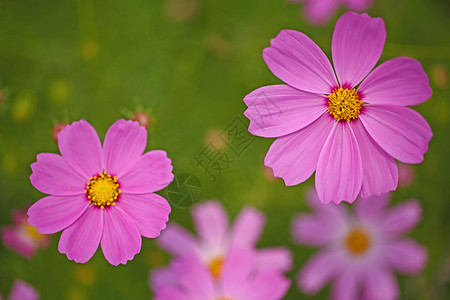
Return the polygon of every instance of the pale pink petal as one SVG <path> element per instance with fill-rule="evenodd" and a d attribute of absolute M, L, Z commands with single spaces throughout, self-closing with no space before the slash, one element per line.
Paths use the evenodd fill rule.
<path fill-rule="evenodd" d="M 1 228 L 1 234 L 3 243 L 5 246 L 14 250 L 20 255 L 28 259 L 32 258 L 35 254 L 37 249 L 37 245 L 31 239 L 26 237 L 21 230 L 15 226 L 6 226 Z"/>
<path fill-rule="evenodd" d="M 332 16 L 338 9 L 339 1 L 333 0 L 311 0 L 313 1 L 308 1 L 304 4 L 303 13 L 306 20 L 310 23 L 316 25 L 322 25 L 329 21 Z"/>
<path fill-rule="evenodd" d="M 403 273 L 408 274 L 416 274 L 420 272 L 424 267 L 427 259 L 426 249 L 413 240 L 409 239 L 402 239 L 404 240 L 395 241 L 385 245 L 383 250 L 391 266 L 396 270 Z"/>
<path fill-rule="evenodd" d="M 227 237 L 228 223 L 228 216 L 221 203 L 215 200 L 211 200 L 197 205 L 191 211 L 195 227 L 200 237 L 207 243 L 213 246 L 218 246 L 222 245 L 225 241 Z"/>
<path fill-rule="evenodd" d="M 386 38 L 386 31 L 383 19 L 379 18 L 372 18 L 367 13 L 359 14 L 352 12 L 347 12 L 340 17 L 335 26 L 332 41 L 332 57 L 338 80 L 343 87 L 354 88 L 374 67 L 381 56 Z"/>
<path fill-rule="evenodd" d="M 89 205 L 88 199 L 83 195 L 76 195 L 74 196 L 48 196 L 41 199 L 32 205 L 28 210 L 28 223 L 32 226 L 36 227 L 38 232 L 42 234 L 50 234 L 58 232 L 68 227 L 80 217 Z"/>
<path fill-rule="evenodd" d="M 282 30 L 275 38 L 271 40 L 271 46 L 263 50 L 263 57 L 267 65 L 273 74 L 292 87 L 308 92 L 326 94 L 330 93 L 338 84 L 331 65 L 327 57 L 320 48 L 307 36 L 300 32 L 292 30 Z"/>
<path fill-rule="evenodd" d="M 246 288 L 246 296 L 240 299 L 251 300 L 279 300 L 283 299 L 287 292 L 291 284 L 290 280 L 284 277 L 283 277 L 281 273 L 274 271 L 269 272 L 258 272 L 255 277 L 251 282 Z"/>
<path fill-rule="evenodd" d="M 274 176 L 283 178 L 287 186 L 297 185 L 310 177 L 315 171 L 321 150 L 335 121 L 326 114 L 325 114 L 317 120 L 303 129 L 289 135 L 277 138 L 270 148 L 264 160 L 265 165 L 273 169 Z"/>
<path fill-rule="evenodd" d="M 39 299 L 39 295 L 36 289 L 31 286 L 27 283 L 21 280 L 15 280 L 14 284 L 10 293 L 8 300 L 37 300 Z"/>
<path fill-rule="evenodd" d="M 366 105 L 363 112 L 359 116 L 361 120 L 368 132 L 378 145 L 380 145 L 388 154 L 405 163 L 419 163 L 423 161 L 423 156 L 428 150 L 428 144 L 432 136 L 432 132 L 430 127 L 426 120 L 417 112 L 407 107 L 384 105 Z"/>
<path fill-rule="evenodd" d="M 362 161 L 363 177 L 360 195 L 362 198 L 366 198 L 372 195 L 379 195 L 391 191 L 396 190 L 398 182 L 398 169 L 394 158 L 385 152 L 370 136 L 362 124 L 359 120 L 355 120 L 351 124 L 354 133 L 358 144 Z"/>
<path fill-rule="evenodd" d="M 372 104 L 382 104 L 406 106 L 417 105 L 423 103 L 431 97 L 432 93 L 428 78 L 421 65 L 417 60 L 405 57 L 398 57 L 385 62 L 372 71 L 363 81 L 357 91 L 363 96 L 363 101 Z"/>
<path fill-rule="evenodd" d="M 101 240 L 101 247 L 106 260 L 111 264 L 116 266 L 120 264 L 126 264 L 128 260 L 132 260 L 136 254 L 140 252 L 142 240 L 138 228 L 137 228 L 134 220 L 117 205 L 115 207 L 111 207 L 103 210 L 104 212 L 104 221 L 103 234 Z"/>
<path fill-rule="evenodd" d="M 309 294 L 315 294 L 321 289 L 337 275 L 340 270 L 339 265 L 340 261 L 340 257 L 336 253 L 332 252 L 321 252 L 312 257 L 308 262 L 304 265 L 299 274 L 297 283 L 304 293 Z"/>
<path fill-rule="evenodd" d="M 361 280 L 358 275 L 351 271 L 343 269 L 345 270 L 341 270 L 337 278 L 332 287 L 332 295 L 331 300 L 355 300 L 359 299 L 358 294 L 359 290 L 358 290 Z"/>
<path fill-rule="evenodd" d="M 66 126 L 58 135 L 58 143 L 59 149 L 63 157 L 69 165 L 85 177 L 88 178 L 101 172 L 103 163 L 102 158 L 102 150 L 100 140 L 96 131 L 89 123 L 83 120 L 81 120 Z"/>
<path fill-rule="evenodd" d="M 160 235 L 161 230 L 165 229 L 168 221 L 171 208 L 166 199 L 159 195 L 153 193 L 137 195 L 123 193 L 117 203 L 117 207 L 119 207 L 127 213 L 134 221 L 141 235 L 148 238 L 154 238 Z"/>
<path fill-rule="evenodd" d="M 249 108 L 243 113 L 250 121 L 249 130 L 252 134 L 265 137 L 277 137 L 292 133 L 310 124 L 322 115 L 327 110 L 326 97 L 322 95 L 305 92 L 286 85 L 272 85 L 260 88 L 252 92 L 245 97 L 244 101 Z"/>
<path fill-rule="evenodd" d="M 104 161 L 105 170 L 110 174 L 118 176 L 122 175 L 122 171 L 131 163 L 142 155 L 145 149 L 147 142 L 147 132 L 145 127 L 139 126 L 139 122 L 127 121 L 122 119 L 115 122 L 108 130 L 105 137 L 103 149 Z"/>
<path fill-rule="evenodd" d="M 322 246 L 328 243 L 336 238 L 336 232 L 332 229 L 337 229 L 337 227 L 331 227 L 328 222 L 330 219 L 323 218 L 317 215 L 304 214 L 300 214 L 294 219 L 292 229 L 292 234 L 296 242 L 300 244 L 311 246 Z M 328 204 L 329 206 L 334 204 Z"/>
<path fill-rule="evenodd" d="M 62 232 L 58 247 L 59 252 L 67 255 L 67 258 L 79 263 L 85 263 L 95 254 L 101 239 L 103 231 L 103 214 L 101 209 L 91 205 L 76 221 Z"/>
<path fill-rule="evenodd" d="M 364 295 L 366 299 L 375 300 L 392 300 L 397 299 L 399 294 L 398 285 L 396 280 L 392 273 L 391 273 L 386 270 L 381 269 L 377 267 L 373 267 L 366 272 Z"/>
<path fill-rule="evenodd" d="M 245 282 L 249 280 L 249 277 L 255 266 L 255 252 L 249 249 L 237 248 L 232 248 L 229 253 L 224 262 L 223 267 L 221 281 L 223 289 L 225 295 L 239 295 L 244 291 L 245 287 Z"/>
<path fill-rule="evenodd" d="M 120 185 L 120 189 L 124 192 L 132 194 L 139 194 L 156 192 L 168 186 L 173 180 L 174 176 L 172 172 L 173 168 L 171 161 L 167 156 L 166 152 L 162 150 L 154 150 L 146 153 L 129 165 L 120 177 L 117 178 Z"/>
<path fill-rule="evenodd" d="M 51 153 L 41 153 L 37 155 L 37 161 L 31 164 L 31 168 L 33 172 L 30 177 L 31 182 L 35 188 L 44 193 L 54 195 L 74 195 L 83 193 L 89 178 L 83 178 L 80 174 L 67 164 L 63 157 L 59 155 Z"/>
<path fill-rule="evenodd" d="M 355 204 L 354 209 L 356 216 L 361 220 L 375 220 L 379 221 L 383 217 L 386 212 L 386 209 L 389 203 L 391 196 L 390 192 L 379 196 L 374 195 L 364 199 L 358 199 Z"/>
<path fill-rule="evenodd" d="M 193 235 L 182 227 L 175 223 L 170 222 L 167 227 L 156 241 L 159 246 L 171 254 L 177 256 L 184 256 L 188 255 L 197 254 L 199 250 L 197 242 Z"/>
<path fill-rule="evenodd" d="M 232 227 L 231 232 L 231 241 L 232 245 L 236 246 L 247 247 L 254 247 L 258 241 L 262 233 L 265 223 L 266 223 L 266 219 L 263 213 L 251 207 L 244 207 L 236 218 Z"/>
<path fill-rule="evenodd" d="M 156 294 L 154 300 L 194 300 L 194 299 L 185 294 L 177 287 L 168 286 L 164 286 L 157 290 L 155 293 Z"/>
<path fill-rule="evenodd" d="M 355 200 L 361 189 L 363 173 L 362 168 L 362 163 L 356 138 L 349 123 L 345 122 L 336 122 L 329 136 L 324 145 L 317 164 L 316 177 L 316 188 L 319 199 L 325 204 L 332 202 L 339 203 L 343 200 L 351 203 Z"/>
<path fill-rule="evenodd" d="M 379 225 L 380 229 L 384 231 L 389 234 L 401 234 L 406 233 L 412 230 L 417 224 L 420 220 L 422 215 L 422 210 L 419 201 L 415 200 L 410 200 L 405 202 L 398 204 L 394 206 L 386 213 L 384 217 L 381 221 Z"/>
<path fill-rule="evenodd" d="M 270 248 L 263 248 L 258 250 L 256 254 L 256 263 L 258 266 L 258 270 L 275 270 L 279 271 L 284 272 L 291 270 L 293 263 L 292 253 L 288 249 L 284 247 L 272 247 Z"/>
<path fill-rule="evenodd" d="M 170 267 L 162 267 L 160 268 L 152 269 L 149 275 L 149 283 L 154 292 L 157 292 L 158 289 L 164 286 L 176 286 L 177 284 L 177 280 L 176 275 Z"/>

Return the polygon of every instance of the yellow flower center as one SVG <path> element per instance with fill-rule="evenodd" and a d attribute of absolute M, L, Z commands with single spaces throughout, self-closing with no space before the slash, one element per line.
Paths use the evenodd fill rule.
<path fill-rule="evenodd" d="M 352 254 L 357 255 L 363 254 L 369 248 L 370 244 L 370 238 L 368 234 L 364 231 L 359 229 L 353 229 L 348 235 L 346 239 L 345 244 L 347 248 Z"/>
<path fill-rule="evenodd" d="M 119 190 L 119 185 L 116 176 L 112 176 L 104 172 L 97 175 L 99 176 L 90 177 L 90 180 L 87 184 L 85 192 L 90 203 L 100 207 L 104 210 L 105 206 L 115 205 L 115 202 L 118 198 L 119 194 L 121 194 L 121 190 Z"/>
<path fill-rule="evenodd" d="M 341 87 L 334 90 L 333 93 L 328 96 L 328 104 L 329 106 L 328 111 L 337 121 L 341 121 L 345 120 L 349 122 L 351 120 L 357 119 L 362 107 L 363 103 L 360 99 L 355 89 L 345 89 Z"/>
<path fill-rule="evenodd" d="M 214 259 L 210 262 L 209 267 L 210 271 L 214 278 L 214 279 L 218 279 L 220 276 L 222 269 L 223 263 L 223 259 L 220 257 Z M 226 300 L 225 298 L 224 300 Z"/>

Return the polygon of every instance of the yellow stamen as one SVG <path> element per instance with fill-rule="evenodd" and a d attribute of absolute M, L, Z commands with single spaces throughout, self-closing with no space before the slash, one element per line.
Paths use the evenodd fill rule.
<path fill-rule="evenodd" d="M 357 119 L 362 107 L 363 103 L 360 99 L 355 89 L 345 89 L 341 87 L 334 90 L 333 93 L 328 96 L 328 103 L 329 107 L 328 110 L 331 115 L 338 121 L 346 120 L 348 122 L 352 120 Z"/>
<path fill-rule="evenodd" d="M 223 263 L 223 259 L 220 257 L 218 257 L 214 259 L 209 263 L 209 267 L 210 271 L 215 279 L 218 279 L 220 276 L 222 269 Z"/>
<path fill-rule="evenodd" d="M 352 254 L 357 255 L 364 254 L 362 253 L 366 252 L 370 245 L 370 238 L 368 234 L 364 231 L 360 229 L 353 229 L 347 236 L 346 241 L 345 239 L 345 244 L 347 248 Z"/>
<path fill-rule="evenodd" d="M 119 185 L 116 176 L 113 177 L 105 172 L 98 174 L 98 176 L 90 177 L 90 181 L 87 183 L 85 192 L 87 195 L 90 204 L 93 204 L 103 209 L 105 208 L 105 206 L 115 205 L 115 202 L 118 198 L 119 194 L 121 194 L 121 190 L 119 190 Z"/>

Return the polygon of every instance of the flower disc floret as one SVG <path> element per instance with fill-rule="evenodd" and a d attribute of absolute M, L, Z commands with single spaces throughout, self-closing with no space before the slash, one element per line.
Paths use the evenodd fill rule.
<path fill-rule="evenodd" d="M 329 107 L 328 110 L 331 115 L 338 121 L 349 121 L 357 119 L 359 114 L 360 114 L 363 103 L 360 99 L 355 89 L 348 89 L 340 87 L 334 90 L 333 93 L 328 96 L 328 103 Z"/>
<path fill-rule="evenodd" d="M 118 198 L 122 191 L 119 188 L 119 184 L 116 177 L 106 173 L 107 172 L 102 172 L 98 176 L 90 177 L 90 181 L 87 183 L 86 187 L 85 192 L 90 203 L 103 209 L 107 206 L 115 205 L 115 202 Z"/>

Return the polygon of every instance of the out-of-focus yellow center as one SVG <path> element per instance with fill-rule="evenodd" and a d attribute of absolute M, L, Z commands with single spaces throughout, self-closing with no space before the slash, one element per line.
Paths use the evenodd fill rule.
<path fill-rule="evenodd" d="M 345 89 L 341 87 L 334 90 L 333 93 L 328 96 L 328 103 L 329 107 L 328 110 L 331 115 L 338 121 L 349 121 L 357 119 L 362 107 L 363 103 L 360 99 L 355 89 Z"/>
<path fill-rule="evenodd" d="M 112 176 L 104 172 L 97 175 L 99 176 L 90 177 L 90 180 L 87 184 L 85 192 L 90 203 L 100 207 L 104 210 L 105 206 L 115 205 L 115 202 L 118 198 L 119 194 L 121 194 L 121 190 L 119 190 L 119 185 L 116 176 Z"/>
<path fill-rule="evenodd" d="M 211 273 L 215 279 L 218 279 L 220 277 L 222 269 L 223 263 L 223 259 L 220 257 L 218 257 L 214 259 L 209 263 L 209 268 Z M 228 299 L 224 299 L 222 300 L 226 300 Z"/>
<path fill-rule="evenodd" d="M 37 229 L 26 222 L 25 223 L 23 226 L 25 232 L 30 238 L 36 242 L 40 242 L 46 239 L 47 237 L 47 235 L 42 234 L 38 233 Z"/>
<path fill-rule="evenodd" d="M 360 229 L 354 229 L 348 234 L 346 239 L 345 242 L 346 247 L 348 251 L 355 255 L 359 255 L 364 253 L 369 248 L 370 244 L 370 238 L 368 234 L 364 231 Z"/>

